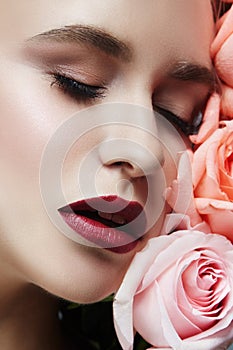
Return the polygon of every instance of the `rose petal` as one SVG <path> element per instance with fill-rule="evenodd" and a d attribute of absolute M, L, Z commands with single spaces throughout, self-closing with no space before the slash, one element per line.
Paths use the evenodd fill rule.
<path fill-rule="evenodd" d="M 204 114 L 202 124 L 199 131 L 197 135 L 191 135 L 190 138 L 191 142 L 195 144 L 199 144 L 203 142 L 218 128 L 219 122 L 220 99 L 220 97 L 217 93 L 213 93 L 211 97 L 209 98 Z"/>
<path fill-rule="evenodd" d="M 232 87 L 233 87 L 233 35 L 232 33 L 226 40 L 223 44 L 220 50 L 216 55 L 215 60 L 215 67 L 219 77 L 228 85 Z M 233 20 L 233 15 L 232 17 L 232 22 Z"/>
<path fill-rule="evenodd" d="M 191 224 L 189 215 L 185 215 L 177 213 L 172 213 L 166 215 L 163 226 L 161 231 L 161 235 L 165 235 L 169 234 L 176 229 L 183 230 L 188 230 L 192 231 L 193 230 L 200 231 L 206 233 L 210 233 L 211 231 L 209 226 L 207 222 L 203 221 L 193 226 Z"/>
<path fill-rule="evenodd" d="M 181 153 L 178 168 L 178 172 L 177 179 L 173 181 L 172 186 L 166 189 L 165 197 L 168 203 L 172 208 L 176 212 L 181 214 L 188 215 L 190 219 L 191 225 L 194 226 L 202 222 L 202 220 L 196 209 L 194 201 L 192 181 L 192 174 L 191 176 L 192 169 L 191 165 L 192 155 L 193 154 L 188 151 Z"/>
<path fill-rule="evenodd" d="M 223 116 L 233 118 L 233 89 L 224 84 L 222 84 L 222 88 L 221 105 L 220 107 L 221 113 Z"/>
<path fill-rule="evenodd" d="M 233 7 L 231 7 L 229 11 L 224 15 L 224 21 L 222 21 L 222 25 L 217 34 L 211 46 L 211 52 L 213 58 L 220 49 L 225 40 L 230 36 L 233 31 Z"/>
<path fill-rule="evenodd" d="M 147 270 L 154 258 L 154 254 L 159 254 L 160 251 L 166 248 L 169 243 L 166 239 L 166 236 L 161 236 L 159 241 L 150 240 L 145 248 L 141 252 L 137 253 L 134 259 L 134 263 L 130 267 L 125 277 L 127 280 L 127 289 L 125 289 L 125 284 L 124 279 L 115 297 L 113 305 L 114 315 L 114 323 L 116 331 L 118 335 L 119 340 L 124 350 L 132 350 L 133 338 L 134 338 L 133 327 L 133 320 L 132 309 L 133 301 L 132 296 L 135 294 L 139 284 Z M 136 279 L 134 273 L 135 265 L 137 266 L 137 270 Z M 145 260 L 145 253 L 147 258 Z"/>
<path fill-rule="evenodd" d="M 217 200 L 215 200 L 211 198 L 196 198 L 195 200 L 197 208 L 201 213 L 202 214 L 217 214 L 224 215 L 224 212 L 219 213 L 219 210 L 225 211 L 226 210 L 233 211 L 233 202 Z M 217 208 L 217 212 L 216 210 Z"/>

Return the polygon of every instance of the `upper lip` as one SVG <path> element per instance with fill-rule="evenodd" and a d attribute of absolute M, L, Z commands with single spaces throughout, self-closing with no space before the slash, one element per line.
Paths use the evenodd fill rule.
<path fill-rule="evenodd" d="M 103 196 L 85 199 L 80 200 L 76 202 L 71 203 L 63 207 L 58 209 L 59 212 L 73 212 L 78 215 L 79 214 L 85 212 L 90 214 L 98 212 L 101 215 L 105 213 L 114 215 L 113 220 L 116 224 L 118 217 L 119 219 L 118 225 L 115 225 L 115 227 L 128 233 L 133 236 L 138 238 L 144 234 L 146 229 L 146 217 L 145 213 L 141 204 L 136 201 L 128 201 L 119 197 L 115 195 L 110 195 L 106 196 Z M 104 217 L 104 215 L 99 218 Z M 111 220 L 109 218 L 109 223 Z"/>

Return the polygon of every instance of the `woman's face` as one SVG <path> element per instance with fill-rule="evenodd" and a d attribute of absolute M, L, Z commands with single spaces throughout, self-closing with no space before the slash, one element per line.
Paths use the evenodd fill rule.
<path fill-rule="evenodd" d="M 135 252 L 142 249 L 150 235 L 158 235 L 167 209 L 162 202 L 163 191 L 176 176 L 177 153 L 184 148 L 182 139 L 188 146 L 188 139 L 181 130 L 191 123 L 205 103 L 211 86 L 211 65 L 209 49 L 213 34 L 213 22 L 210 2 L 201 0 L 149 0 L 145 2 L 137 0 L 107 0 L 98 2 L 91 0 L 48 1 L 42 0 L 36 2 L 25 0 L 17 2 L 3 0 L 3 10 L 0 15 L 2 51 L 0 65 L 1 161 L 0 184 L 1 191 L 0 206 L 0 254 L 10 272 L 25 282 L 32 282 L 61 297 L 80 302 L 95 301 L 116 290 Z M 149 223 L 142 233 L 148 232 L 134 243 L 118 249 L 117 238 L 121 247 L 127 235 L 105 227 L 114 222 L 119 224 L 128 223 L 130 215 L 134 217 L 141 207 L 146 208 L 144 213 Z M 63 208 L 72 203 L 76 211 L 81 210 L 84 218 L 68 212 Z M 98 215 L 89 209 L 103 203 L 107 205 Z M 109 247 L 101 232 L 109 233 Z M 82 200 L 94 198 L 87 207 Z M 128 208 L 117 214 L 125 204 L 129 204 Z M 75 227 L 83 233 L 81 238 L 75 231 Z M 92 243 L 103 246 L 94 248 Z"/>

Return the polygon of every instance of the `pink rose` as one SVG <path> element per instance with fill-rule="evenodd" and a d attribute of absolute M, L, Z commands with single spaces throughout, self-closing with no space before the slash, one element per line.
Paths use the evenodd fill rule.
<path fill-rule="evenodd" d="M 219 28 L 218 32 L 212 44 L 211 49 L 212 56 L 214 63 L 216 71 L 223 83 L 222 90 L 223 94 L 221 104 L 221 111 L 224 116 L 232 118 L 233 116 L 233 6 L 231 6 L 230 10 L 220 19 L 218 24 Z M 232 2 L 231 0 L 227 2 Z"/>
<path fill-rule="evenodd" d="M 177 350 L 210 350 L 223 348 L 228 346 L 233 337 L 233 246 L 226 238 L 220 235 L 185 230 L 174 233 L 168 236 L 161 236 L 151 239 L 143 250 L 136 255 L 116 295 L 114 303 L 114 321 L 117 334 L 123 350 L 133 350 L 134 327 L 146 341 L 156 348 L 171 348 Z"/>
<path fill-rule="evenodd" d="M 167 202 L 173 210 L 172 214 L 167 214 L 160 235 L 168 234 L 175 230 L 184 230 L 184 229 L 201 231 L 207 233 L 211 232 L 209 225 L 202 219 L 196 208 L 193 190 L 192 179 L 192 169 L 191 162 L 192 164 L 193 155 L 190 150 L 181 153 L 178 166 L 177 177 L 172 183 L 171 186 L 166 189 L 165 193 L 165 197 Z"/>
<path fill-rule="evenodd" d="M 198 211 L 209 225 L 212 232 L 226 235 L 233 243 L 233 120 L 229 121 L 225 121 L 222 128 L 216 130 L 194 153 L 192 171 L 193 175 L 194 193 L 196 205 Z"/>

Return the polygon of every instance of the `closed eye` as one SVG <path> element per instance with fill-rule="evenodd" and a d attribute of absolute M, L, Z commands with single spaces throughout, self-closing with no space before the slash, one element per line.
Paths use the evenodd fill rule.
<path fill-rule="evenodd" d="M 182 132 L 187 136 L 195 134 L 197 134 L 201 125 L 202 121 L 202 113 L 200 110 L 194 118 L 192 122 L 190 123 L 182 119 L 182 118 L 170 111 L 158 106 L 155 106 L 154 109 L 156 111 L 163 116 Z"/>
<path fill-rule="evenodd" d="M 106 87 L 102 86 L 98 86 L 86 84 L 78 81 L 74 79 L 63 74 L 57 73 L 50 73 L 53 79 L 50 85 L 52 86 L 56 85 L 62 92 L 70 97 L 77 102 L 82 102 L 86 103 L 95 101 L 95 100 L 104 98 L 105 96 Z M 201 125 L 202 121 L 202 114 L 200 111 L 195 117 L 191 123 L 184 120 L 179 116 L 168 110 L 164 108 L 156 105 L 153 109 L 163 116 L 182 132 L 187 136 L 197 134 Z"/>
<path fill-rule="evenodd" d="M 73 99 L 78 102 L 90 102 L 94 100 L 103 98 L 105 96 L 105 92 L 106 88 L 101 86 L 99 86 L 89 85 L 75 80 L 67 76 L 57 73 L 51 73 L 53 79 L 51 85 L 52 86 L 57 85 L 59 88 L 63 93 L 68 95 Z"/>

